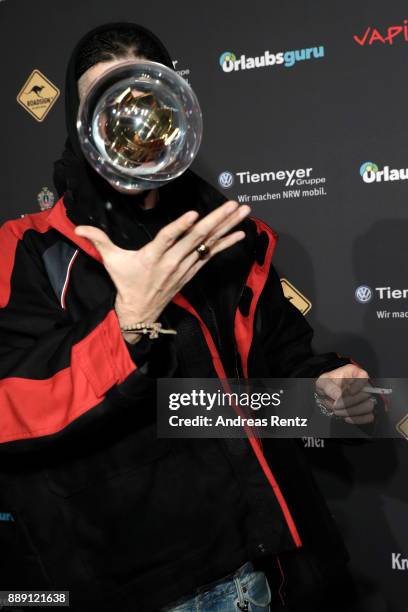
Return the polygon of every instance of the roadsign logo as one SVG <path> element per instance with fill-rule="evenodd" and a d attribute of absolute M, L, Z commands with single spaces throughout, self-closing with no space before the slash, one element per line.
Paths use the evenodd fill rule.
<path fill-rule="evenodd" d="M 17 97 L 18 103 L 38 121 L 43 121 L 58 98 L 60 94 L 59 89 L 44 76 L 39 70 L 35 69 L 24 84 Z"/>
<path fill-rule="evenodd" d="M 305 316 L 311 309 L 312 305 L 311 301 L 307 298 L 291 283 L 285 278 L 281 278 L 281 283 L 284 294 L 287 299 L 292 302 L 295 307 Z"/>

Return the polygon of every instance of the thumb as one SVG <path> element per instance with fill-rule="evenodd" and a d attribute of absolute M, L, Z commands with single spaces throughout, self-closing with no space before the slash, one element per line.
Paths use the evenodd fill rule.
<path fill-rule="evenodd" d="M 338 381 L 327 376 L 321 375 L 318 380 L 316 384 L 317 392 L 324 395 L 330 399 L 334 401 L 338 401 L 341 397 L 342 393 L 341 387 Z"/>
<path fill-rule="evenodd" d="M 79 236 L 88 239 L 102 254 L 115 247 L 114 243 L 110 239 L 104 231 L 96 227 L 92 226 L 81 225 L 76 227 L 74 231 Z"/>

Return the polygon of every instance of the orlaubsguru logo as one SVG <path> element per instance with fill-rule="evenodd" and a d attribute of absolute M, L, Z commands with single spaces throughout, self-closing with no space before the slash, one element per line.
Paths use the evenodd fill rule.
<path fill-rule="evenodd" d="M 224 72 L 231 72 L 241 70 L 276 66 L 281 65 L 288 68 L 293 66 L 298 62 L 323 58 L 325 54 L 324 46 L 316 46 L 318 47 L 305 48 L 294 50 L 282 51 L 275 53 L 271 53 L 268 49 L 261 56 L 247 56 L 243 54 L 238 58 L 234 52 L 228 51 L 222 53 L 219 58 L 219 64 Z"/>
<path fill-rule="evenodd" d="M 359 168 L 360 175 L 365 183 L 384 182 L 408 180 L 408 168 L 401 168 L 399 169 L 391 168 L 387 165 L 380 169 L 376 163 L 369 161 L 363 163 Z"/>

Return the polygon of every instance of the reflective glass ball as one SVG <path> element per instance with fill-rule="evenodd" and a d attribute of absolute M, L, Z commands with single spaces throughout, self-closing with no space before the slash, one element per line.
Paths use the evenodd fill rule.
<path fill-rule="evenodd" d="M 85 156 L 94 168 L 119 191 L 136 192 L 159 187 L 179 176 L 190 166 L 198 151 L 202 136 L 202 113 L 196 96 L 188 82 L 171 69 L 159 63 L 146 60 L 132 60 L 108 69 L 96 80 L 81 102 L 78 113 L 77 126 L 80 144 Z"/>

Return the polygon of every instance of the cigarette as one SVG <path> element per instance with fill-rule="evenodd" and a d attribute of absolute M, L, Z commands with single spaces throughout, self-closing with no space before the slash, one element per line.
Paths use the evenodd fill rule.
<path fill-rule="evenodd" d="M 364 387 L 363 387 L 362 391 L 368 393 L 372 394 L 387 395 L 392 394 L 392 389 L 390 388 L 385 388 L 375 387 L 368 385 Z"/>

